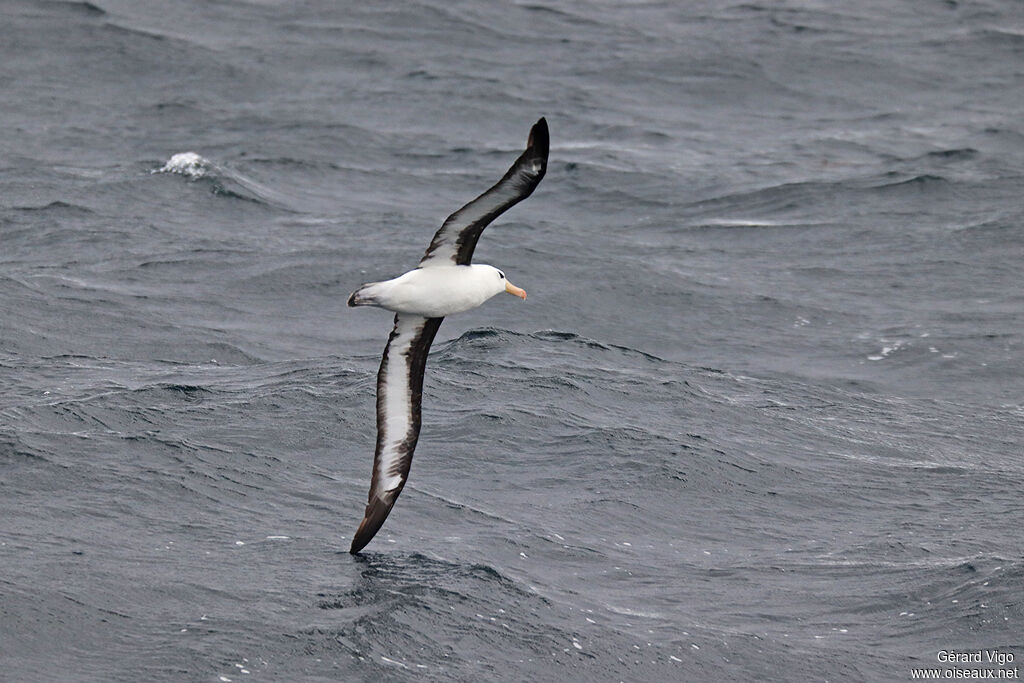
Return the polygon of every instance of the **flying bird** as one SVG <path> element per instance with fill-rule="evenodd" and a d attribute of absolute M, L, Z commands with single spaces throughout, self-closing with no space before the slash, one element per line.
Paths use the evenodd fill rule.
<path fill-rule="evenodd" d="M 407 481 L 420 429 L 423 376 L 429 348 L 445 316 L 475 308 L 502 291 L 526 299 L 526 292 L 508 281 L 502 271 L 492 266 L 471 263 L 473 252 L 483 230 L 498 216 L 531 194 L 545 175 L 549 148 L 549 135 L 546 120 L 542 117 L 532 126 L 525 150 L 498 183 L 448 217 L 435 235 L 417 267 L 394 279 L 361 285 L 349 298 L 348 306 L 375 306 L 395 312 L 394 326 L 383 354 L 377 378 L 377 438 L 371 481 L 365 515 L 353 539 L 350 552 L 354 554 L 366 546 L 382 526 Z"/>

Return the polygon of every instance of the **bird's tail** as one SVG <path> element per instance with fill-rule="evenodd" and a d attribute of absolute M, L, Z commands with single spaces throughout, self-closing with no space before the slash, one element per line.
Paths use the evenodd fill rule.
<path fill-rule="evenodd" d="M 379 300 L 377 296 L 379 293 L 381 283 L 377 282 L 369 283 L 363 285 L 351 294 L 348 300 L 348 306 L 352 307 L 361 306 L 370 306 L 379 305 Z"/>

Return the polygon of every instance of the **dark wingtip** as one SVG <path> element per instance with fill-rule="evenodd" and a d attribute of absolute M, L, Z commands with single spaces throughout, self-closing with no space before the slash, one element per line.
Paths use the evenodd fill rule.
<path fill-rule="evenodd" d="M 352 293 L 348 299 L 348 307 L 354 307 L 358 306 L 356 298 L 358 291 Z"/>
<path fill-rule="evenodd" d="M 545 118 L 541 117 L 534 125 L 531 129 L 528 139 L 527 148 L 535 150 L 542 158 L 547 158 L 549 150 L 549 133 L 547 123 Z"/>
<path fill-rule="evenodd" d="M 366 517 L 362 522 L 353 539 L 349 550 L 350 554 L 357 554 L 367 545 L 376 533 L 377 529 L 370 530 L 366 528 L 369 517 Z"/>
<path fill-rule="evenodd" d="M 394 499 L 389 503 L 378 498 L 374 498 L 372 502 L 367 505 L 364 517 L 353 539 L 349 552 L 354 555 L 361 551 L 372 539 L 383 525 L 394 504 Z"/>

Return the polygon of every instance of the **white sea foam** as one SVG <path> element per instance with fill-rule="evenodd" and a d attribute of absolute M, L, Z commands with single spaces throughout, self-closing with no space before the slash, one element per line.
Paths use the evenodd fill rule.
<path fill-rule="evenodd" d="M 785 223 L 774 220 L 768 219 L 720 218 L 712 218 L 702 221 L 703 225 L 714 227 L 735 227 L 739 228 L 750 227 L 777 227 L 783 225 L 789 225 L 792 223 Z"/>
<path fill-rule="evenodd" d="M 891 341 L 883 339 L 880 340 L 883 345 L 882 351 L 878 354 L 869 355 L 867 360 L 875 361 L 882 360 L 894 352 L 899 350 L 903 346 L 903 342 L 897 341 L 889 342 Z"/>
<path fill-rule="evenodd" d="M 395 665 L 401 668 L 406 669 L 409 667 L 407 665 L 399 661 L 391 659 L 385 656 L 381 655 L 381 660 L 389 664 Z"/>
<path fill-rule="evenodd" d="M 152 171 L 154 173 L 174 173 L 183 175 L 192 178 L 199 178 L 205 176 L 211 164 L 208 160 L 196 153 L 192 152 L 184 152 L 173 155 L 160 169 Z"/>
<path fill-rule="evenodd" d="M 621 615 L 657 619 L 664 618 L 663 614 L 657 612 L 649 611 L 634 610 L 629 608 L 615 606 L 615 605 L 607 604 L 606 608 L 613 612 Z"/>

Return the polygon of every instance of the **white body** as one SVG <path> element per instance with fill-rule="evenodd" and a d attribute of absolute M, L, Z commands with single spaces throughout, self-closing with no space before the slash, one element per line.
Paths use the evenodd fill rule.
<path fill-rule="evenodd" d="M 415 269 L 393 279 L 364 285 L 354 295 L 354 305 L 372 305 L 400 313 L 408 313 L 430 318 L 443 317 L 477 307 L 497 294 L 506 291 L 507 282 L 503 273 L 492 266 L 480 264 L 467 265 L 437 266 Z"/>

